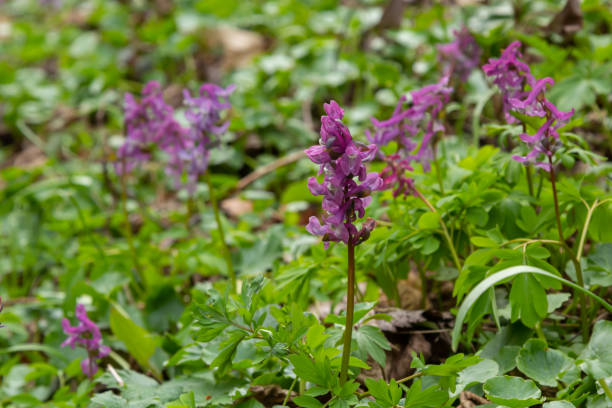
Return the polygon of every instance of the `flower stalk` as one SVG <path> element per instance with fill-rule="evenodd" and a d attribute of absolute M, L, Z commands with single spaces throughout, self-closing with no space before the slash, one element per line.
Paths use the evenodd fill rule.
<path fill-rule="evenodd" d="M 452 239 L 444 222 L 441 216 L 439 221 L 443 235 L 444 236 L 452 256 L 455 266 L 459 272 L 463 269 L 457 253 Z M 414 188 L 414 193 L 423 201 L 430 211 L 439 215 L 439 213 L 437 210 L 418 189 Z"/>
<path fill-rule="evenodd" d="M 342 385 L 346 382 L 351 351 L 352 334 L 354 315 L 354 294 L 355 284 L 354 249 L 355 247 L 350 238 L 347 247 L 347 297 L 346 318 L 344 334 L 343 350 L 341 362 L 340 379 L 340 384 Z"/>
<path fill-rule="evenodd" d="M 120 175 L 122 192 L 121 193 L 122 209 L 124 217 L 124 226 L 126 238 L 131 256 L 133 264 L 134 285 L 138 293 L 142 294 L 143 290 L 144 284 L 141 274 L 141 269 L 137 251 L 136 250 L 134 243 L 132 228 L 129 218 L 129 212 L 127 206 L 127 189 L 126 174 L 125 172 Z M 123 158 L 123 165 L 125 169 L 125 158 Z"/>
<path fill-rule="evenodd" d="M 210 170 L 205 173 L 206 180 L 209 188 L 209 195 L 215 218 L 225 260 L 227 269 L 231 284 L 232 292 L 236 293 L 237 289 L 237 285 L 235 271 L 233 267 L 230 250 L 225 239 L 225 235 L 219 209 L 210 175 Z"/>

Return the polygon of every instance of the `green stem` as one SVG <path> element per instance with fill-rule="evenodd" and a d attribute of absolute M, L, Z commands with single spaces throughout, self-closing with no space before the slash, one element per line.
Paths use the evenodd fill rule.
<path fill-rule="evenodd" d="M 144 282 L 141 275 L 141 269 L 137 253 L 135 248 L 132 229 L 129 219 L 129 214 L 127 206 L 127 188 L 125 168 L 126 168 L 125 159 L 123 159 L 123 172 L 120 177 L 121 181 L 122 192 L 121 196 L 122 200 L 122 207 L 125 223 L 125 232 L 128 245 L 132 258 L 134 269 L 134 276 L 135 280 L 134 285 L 139 293 L 142 294 L 143 290 Z"/>
<path fill-rule="evenodd" d="M 526 167 L 526 176 L 528 187 L 529 192 L 530 196 L 534 197 L 534 190 L 532 176 L 532 171 L 531 164 L 528 164 Z"/>
<path fill-rule="evenodd" d="M 435 145 L 433 150 L 434 154 L 434 164 L 436 168 L 436 173 L 440 190 L 440 192 L 443 196 L 445 194 L 443 184 L 443 182 L 441 170 L 441 166 L 439 162 L 438 158 L 436 154 L 436 149 Z"/>
<path fill-rule="evenodd" d="M 551 156 L 548 156 L 550 167 L 550 175 L 553 194 L 554 207 L 559 238 L 559 241 L 564 242 L 561 222 L 560 215 L 556 185 L 555 173 L 553 164 Z"/>
<path fill-rule="evenodd" d="M 612 391 L 605 381 L 606 380 L 602 378 L 602 379 L 597 380 L 604 391 L 604 392 L 610 401 L 612 401 Z"/>
<path fill-rule="evenodd" d="M 285 398 L 282 405 L 285 406 L 286 406 L 292 391 L 292 390 L 296 383 L 298 379 L 298 378 L 297 374 L 296 376 L 288 390 Z"/>
<path fill-rule="evenodd" d="M 222 245 L 227 268 L 231 283 L 232 291 L 234 293 L 236 293 L 237 288 L 235 272 L 233 266 L 231 258 L 231 253 L 225 239 L 224 229 L 223 228 L 217 201 L 214 192 L 214 190 L 210 176 L 210 171 L 207 171 L 205 176 L 209 189 L 210 200 L 212 205 L 218 229 L 218 231 Z"/>
<path fill-rule="evenodd" d="M 553 156 L 548 156 L 550 167 L 550 174 L 556 220 L 559 238 L 559 240 L 570 255 L 576 271 L 577 282 L 580 287 L 584 289 L 584 282 L 583 275 L 579 259 L 573 253 L 569 247 L 565 242 L 562 229 L 556 184 L 556 180 L 552 157 Z M 588 341 L 589 320 L 587 314 L 587 300 L 585 294 L 580 292 L 580 311 L 582 330 L 582 336 L 584 342 Z"/>
<path fill-rule="evenodd" d="M 590 208 L 586 202 L 584 203 L 587 207 L 587 214 L 585 222 L 579 243 L 578 249 L 576 253 L 576 260 L 580 261 L 584 247 L 589 226 L 592 216 L 597 207 L 607 202 L 612 201 L 612 199 L 606 199 L 600 202 L 597 198 L 593 204 Z"/>
<path fill-rule="evenodd" d="M 455 265 L 458 271 L 462 271 L 462 266 L 458 256 L 452 240 L 444 223 L 440 215 L 440 224 L 443 234 L 451 252 L 452 257 Z M 417 195 L 426 205 L 433 213 L 438 213 L 434 206 L 426 199 L 420 191 L 414 188 L 414 190 Z"/>
<path fill-rule="evenodd" d="M 355 279 L 354 256 L 354 245 L 352 241 L 352 238 L 349 234 L 347 257 L 348 257 L 347 280 L 347 303 L 343 350 L 341 363 L 340 380 L 341 385 L 345 383 L 347 379 L 351 348 L 354 310 L 354 295 Z"/>

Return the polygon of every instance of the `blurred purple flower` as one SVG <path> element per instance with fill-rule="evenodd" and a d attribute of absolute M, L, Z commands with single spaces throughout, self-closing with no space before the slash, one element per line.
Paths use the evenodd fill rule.
<path fill-rule="evenodd" d="M 520 135 L 521 140 L 532 150 L 525 156 L 514 155 L 512 159 L 524 163 L 531 163 L 549 172 L 551 171 L 551 162 L 555 152 L 562 146 L 558 130 L 566 124 L 574 113 L 573 109 L 569 112 L 561 112 L 554 104 L 547 100 L 544 93 L 547 86 L 555 84 L 551 78 L 545 78 L 535 82 L 532 88 L 523 100 L 514 97 L 510 101 L 512 109 L 529 116 L 546 118 L 545 121 L 533 136 L 526 133 Z M 543 154 L 547 160 L 539 160 Z"/>
<path fill-rule="evenodd" d="M 145 84 L 140 102 L 130 93 L 125 94 L 125 118 L 126 140 L 117 152 L 116 171 L 120 174 L 129 172 L 137 166 L 149 160 L 153 151 L 159 149 L 167 154 L 166 173 L 173 177 L 177 185 L 181 184 L 182 176 L 186 175 L 186 186 L 190 193 L 194 191 L 199 176 L 208 170 L 209 150 L 218 142 L 212 138 L 226 132 L 230 121 L 223 122 L 221 118 L 223 111 L 231 107 L 228 98 L 235 88 L 233 85 L 225 89 L 213 84 L 202 84 L 198 95 L 192 97 L 186 89 L 184 92 L 185 116 L 190 126 L 183 128 L 175 118 L 173 108 L 165 103 L 160 84 L 154 81 Z"/>
<path fill-rule="evenodd" d="M 327 116 L 322 117 L 320 144 L 309 148 L 304 151 L 313 162 L 320 165 L 319 175 L 324 174 L 323 184 L 319 184 L 314 176 L 308 180 L 308 187 L 313 195 L 323 195 L 322 209 L 326 212 L 321 221 L 312 215 L 306 228 L 311 234 L 322 236 L 326 249 L 330 242 L 342 242 L 356 245 L 366 240 L 375 226 L 374 220 L 368 218 L 358 230 L 354 223 L 357 219 L 365 217 L 365 209 L 371 201 L 371 192 L 381 189 L 383 182 L 377 173 L 367 173 L 364 163 L 373 159 L 378 148 L 373 144 L 366 146 L 354 141 L 348 129 L 342 122 L 344 112 L 334 100 L 324 106 Z M 355 182 L 355 176 L 360 183 Z"/>
<path fill-rule="evenodd" d="M 483 67 L 485 74 L 493 77 L 493 81 L 501 90 L 503 99 L 505 116 L 508 123 L 515 123 L 520 122 L 510 112 L 514 111 L 532 117 L 545 118 L 544 122 L 533 136 L 523 132 L 519 137 L 531 150 L 525 156 L 513 155 L 514 160 L 524 163 L 532 163 L 536 166 L 550 172 L 551 168 L 552 157 L 561 145 L 558 130 L 568 122 L 575 111 L 565 112 L 559 111 L 555 105 L 546 99 L 545 92 L 548 86 L 552 86 L 554 82 L 552 78 L 545 78 L 537 80 L 532 74 L 528 65 L 519 60 L 521 43 L 515 40 L 502 53 L 501 57 L 497 59 L 492 58 Z M 546 157 L 546 160 L 541 160 L 542 155 Z"/>
<path fill-rule="evenodd" d="M 84 305 L 77 304 L 76 309 L 76 316 L 79 322 L 77 326 L 72 327 L 68 319 L 64 318 L 62 321 L 62 326 L 65 333 L 68 337 L 62 344 L 62 347 L 69 346 L 74 349 L 77 345 L 84 348 L 87 352 L 88 358 L 81 362 L 81 367 L 84 374 L 91 378 L 94 376 L 98 368 L 97 363 L 97 359 L 107 356 L 111 351 L 109 347 L 101 345 L 102 337 L 99 329 L 96 324 L 88 318 Z"/>
<path fill-rule="evenodd" d="M 521 44 L 518 40 L 510 44 L 502 53 L 499 59 L 490 58 L 488 63 L 483 66 L 483 70 L 486 75 L 493 77 L 493 83 L 498 86 L 502 94 L 505 118 L 508 123 L 516 123 L 519 121 L 511 115 L 510 111 L 513 107 L 512 100 L 525 98 L 526 94 L 525 89 L 527 85 L 533 86 L 535 83 L 535 79 L 532 75 L 529 66 L 518 59 L 522 56 L 520 50 Z"/>
<path fill-rule="evenodd" d="M 170 161 L 169 172 L 178 178 L 185 172 L 187 176 L 187 187 L 189 191 L 193 192 L 199 176 L 205 173 L 208 169 L 210 149 L 219 142 L 212 137 L 218 136 L 226 132 L 229 126 L 229 121 L 222 121 L 223 111 L 232 108 L 228 98 L 235 89 L 234 84 L 224 89 L 214 84 L 208 84 L 201 85 L 198 96 L 191 96 L 188 90 L 184 90 L 184 103 L 186 107 L 185 116 L 190 125 L 189 129 L 180 144 L 167 150 L 170 154 Z"/>
<path fill-rule="evenodd" d="M 117 173 L 122 174 L 127 173 L 150 159 L 152 151 L 156 148 L 172 151 L 184 143 L 186 132 L 175 119 L 173 108 L 164 102 L 162 90 L 159 82 L 151 81 L 145 85 L 140 102 L 130 93 L 125 94 L 125 119 L 126 139 L 124 143 L 118 150 L 115 166 Z"/>
<path fill-rule="evenodd" d="M 395 154 L 387 157 L 379 150 L 378 156 L 385 159 L 389 167 L 383 171 L 385 178 L 385 189 L 393 186 L 391 179 L 396 181 L 394 195 L 405 194 L 412 190 L 412 180 L 404 176 L 405 170 L 412 170 L 411 162 L 416 161 L 421 163 L 424 169 L 428 170 L 433 156 L 433 141 L 436 133 L 443 131 L 444 127 L 439 117 L 453 90 L 448 84 L 448 76 L 443 76 L 438 83 L 429 85 L 415 91 L 411 92 L 412 102 L 410 108 L 403 108 L 406 98 L 402 95 L 391 117 L 383 122 L 373 118 L 371 120 L 375 128 L 375 132 L 366 131 L 367 138 L 380 149 L 393 141 L 397 142 L 398 148 Z M 417 138 L 421 132 L 423 136 L 420 143 Z"/>
<path fill-rule="evenodd" d="M 460 31 L 454 30 L 455 40 L 446 44 L 442 44 L 437 47 L 439 60 L 444 66 L 443 71 L 445 76 L 451 76 L 456 77 L 462 81 L 466 81 L 473 69 L 479 66 L 482 51 L 465 25 Z"/>
<path fill-rule="evenodd" d="M 389 189 L 393 188 L 393 196 L 396 197 L 401 194 L 405 197 L 409 194 L 414 194 L 414 182 L 411 178 L 406 176 L 406 172 L 413 170 L 408 159 L 402 159 L 399 155 L 396 154 L 390 155 L 385 158 L 387 165 L 380 175 L 383 180 L 383 185 L 382 189 Z"/>

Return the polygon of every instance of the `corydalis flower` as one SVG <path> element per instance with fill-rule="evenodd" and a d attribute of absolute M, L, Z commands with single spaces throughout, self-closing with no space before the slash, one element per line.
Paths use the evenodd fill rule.
<path fill-rule="evenodd" d="M 222 121 L 223 112 L 232 107 L 228 99 L 235 88 L 234 84 L 224 89 L 216 85 L 208 83 L 201 86 L 198 96 L 191 96 L 188 90 L 184 90 L 184 103 L 186 107 L 185 117 L 191 126 L 181 144 L 173 147 L 170 152 L 170 163 L 169 172 L 179 178 L 185 171 L 188 179 L 187 184 L 188 189 L 192 191 L 199 176 L 205 173 L 208 169 L 210 149 L 219 142 L 214 137 L 225 133 L 229 126 L 229 121 Z"/>
<path fill-rule="evenodd" d="M 357 219 L 365 217 L 365 209 L 371 201 L 371 192 L 382 188 L 382 180 L 377 173 L 367 173 L 364 163 L 373 159 L 377 150 L 374 144 L 367 146 L 354 142 L 349 130 L 342 122 L 344 112 L 334 100 L 324 106 L 327 116 L 322 116 L 321 135 L 320 143 L 304 151 L 313 162 L 320 165 L 319 174 L 324 174 L 323 184 L 319 184 L 314 176 L 308 180 L 308 187 L 313 195 L 324 195 L 322 206 L 325 212 L 321 222 L 317 217 L 311 216 L 306 228 L 311 234 L 322 236 L 327 249 L 330 242 L 342 242 L 356 245 L 367 239 L 375 225 L 374 219 L 367 219 L 358 230 L 354 223 Z"/>
<path fill-rule="evenodd" d="M 126 140 L 117 153 L 116 171 L 120 174 L 130 172 L 133 168 L 149 160 L 154 149 L 159 147 L 163 150 L 174 151 L 178 145 L 184 144 L 183 140 L 187 131 L 175 120 L 173 108 L 165 103 L 160 84 L 154 81 L 145 84 L 140 102 L 130 93 L 125 94 L 125 118 Z"/>
<path fill-rule="evenodd" d="M 473 69 L 479 66 L 482 52 L 475 40 L 464 25 L 460 31 L 454 30 L 455 37 L 454 41 L 446 44 L 442 44 L 437 46 L 439 60 L 444 66 L 444 76 L 455 76 L 462 81 L 466 81 Z"/>
<path fill-rule="evenodd" d="M 545 78 L 535 82 L 532 88 L 523 100 L 516 98 L 510 99 L 511 108 L 519 112 L 529 116 L 545 118 L 545 121 L 533 136 L 526 133 L 520 135 L 521 140 L 528 145 L 531 150 L 526 156 L 513 155 L 513 159 L 523 163 L 532 163 L 550 173 L 552 158 L 561 145 L 558 129 L 564 126 L 569 120 L 575 111 L 565 112 L 561 112 L 554 104 L 547 100 L 544 93 L 547 86 L 554 84 L 554 81 L 550 78 Z M 546 157 L 546 161 L 538 160 L 542 155 Z"/>
<path fill-rule="evenodd" d="M 491 58 L 488 63 L 483 66 L 483 70 L 486 75 L 493 77 L 493 83 L 498 86 L 502 94 L 504 113 L 508 123 L 516 123 L 519 121 L 510 114 L 512 107 L 511 99 L 521 99 L 526 96 L 525 87 L 528 85 L 534 86 L 535 80 L 531 73 L 529 66 L 518 59 L 522 56 L 520 52 L 521 42 L 515 41 L 506 48 L 498 59 Z"/>
<path fill-rule="evenodd" d="M 401 194 L 405 196 L 414 193 L 414 182 L 411 178 L 406 176 L 406 172 L 413 170 L 408 159 L 403 159 L 397 154 L 390 155 L 385 158 L 387 165 L 380 175 L 383 181 L 382 189 L 389 189 L 393 188 L 393 196 L 396 197 Z"/>
<path fill-rule="evenodd" d="M 533 117 L 544 118 L 544 122 L 533 136 L 523 132 L 519 137 L 532 150 L 525 156 L 513 155 L 514 160 L 524 163 L 531 163 L 547 171 L 551 171 L 551 162 L 555 152 L 561 145 L 559 138 L 558 129 L 565 125 L 574 112 L 560 112 L 555 105 L 546 99 L 545 94 L 547 87 L 555 84 L 551 77 L 538 80 L 532 75 L 528 65 L 519 60 L 521 43 L 516 40 L 506 48 L 499 59 L 490 59 L 488 64 L 483 65 L 483 69 L 486 74 L 493 77 L 493 81 L 501 90 L 504 103 L 505 116 L 508 123 L 515 123 L 519 122 L 511 113 L 512 111 Z M 540 160 L 543 154 L 547 160 Z"/>
<path fill-rule="evenodd" d="M 452 88 L 448 86 L 448 77 L 444 75 L 438 83 L 429 85 L 415 91 L 411 92 L 412 102 L 410 108 L 402 108 L 407 98 L 401 97 L 392 115 L 388 120 L 382 121 L 372 118 L 371 120 L 375 128 L 373 133 L 366 131 L 368 140 L 380 148 L 394 141 L 399 145 L 396 154 L 386 157 L 380 150 L 378 155 L 386 161 L 389 166 L 382 173 L 385 177 L 385 188 L 389 188 L 395 185 L 394 195 L 407 194 L 412 190 L 413 181 L 404 175 L 405 171 L 412 170 L 411 161 L 420 162 L 425 169 L 429 169 L 434 147 L 433 144 L 436 133 L 442 132 L 444 127 L 440 119 L 440 115 L 452 92 Z M 421 141 L 417 140 L 419 133 L 423 135 Z"/>
<path fill-rule="evenodd" d="M 77 346 L 83 347 L 87 351 L 88 357 L 81 362 L 81 367 L 84 374 L 91 378 L 94 376 L 98 368 L 97 363 L 97 359 L 107 356 L 111 351 L 109 347 L 101 345 L 102 337 L 99 329 L 96 324 L 88 318 L 84 305 L 78 304 L 76 307 L 76 316 L 79 322 L 77 326 L 72 327 L 68 319 L 64 318 L 62 321 L 62 326 L 65 333 L 68 337 L 62 344 L 62 347 L 69 346 L 73 349 Z"/>

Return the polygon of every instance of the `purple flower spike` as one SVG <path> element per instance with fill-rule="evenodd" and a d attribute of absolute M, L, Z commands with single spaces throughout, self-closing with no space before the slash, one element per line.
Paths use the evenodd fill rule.
<path fill-rule="evenodd" d="M 231 105 L 228 98 L 235 89 L 234 85 L 224 88 L 208 83 L 201 86 L 198 96 L 191 96 L 188 90 L 184 90 L 184 103 L 186 107 L 185 116 L 190 125 L 189 130 L 179 145 L 174 146 L 168 152 L 170 156 L 170 164 L 167 171 L 178 180 L 185 172 L 187 176 L 187 188 L 190 192 L 194 191 L 198 177 L 206 172 L 208 168 L 210 149 L 219 142 L 213 138 L 226 132 L 229 126 L 230 121 L 222 121 L 222 115 L 224 111 L 230 109 Z"/>
<path fill-rule="evenodd" d="M 62 344 L 62 347 L 69 346 L 74 349 L 77 345 L 84 348 L 87 352 L 88 358 L 81 362 L 82 372 L 92 379 L 98 368 L 97 363 L 97 359 L 107 356 L 110 352 L 110 348 L 101 344 L 102 338 L 101 333 L 97 325 L 88 318 L 84 305 L 77 304 L 75 313 L 79 323 L 77 326 L 72 327 L 66 317 L 62 321 L 62 326 L 65 333 L 68 337 Z"/>
<path fill-rule="evenodd" d="M 231 107 L 228 98 L 235 88 L 233 85 L 225 89 L 213 84 L 202 85 L 197 96 L 191 96 L 187 90 L 184 91 L 185 116 L 190 125 L 187 129 L 182 127 L 175 118 L 173 108 L 165 103 L 160 84 L 153 81 L 145 85 L 140 102 L 131 94 L 125 94 L 125 116 L 126 140 L 117 153 L 118 159 L 114 166 L 119 174 L 130 172 L 133 168 L 149 160 L 154 149 L 159 147 L 168 157 L 166 173 L 174 177 L 177 185 L 181 184 L 182 175 L 187 175 L 187 190 L 194 192 L 198 177 L 207 171 L 209 162 L 209 151 L 216 141 L 212 138 L 223 134 L 229 126 L 229 121 L 222 121 L 222 113 Z"/>
<path fill-rule="evenodd" d="M 443 76 L 437 84 L 428 85 L 411 93 L 412 99 L 412 104 L 410 108 L 402 108 L 407 98 L 401 97 L 392 115 L 388 120 L 379 121 L 374 118 L 370 119 L 375 127 L 375 132 L 366 132 L 368 140 L 380 148 L 395 140 L 399 148 L 396 153 L 387 157 L 379 149 L 378 156 L 387 162 L 387 166 L 381 174 L 384 181 L 384 189 L 394 188 L 394 196 L 401 194 L 406 195 L 413 191 L 413 181 L 405 176 L 405 172 L 412 170 L 411 161 L 419 161 L 426 170 L 430 167 L 429 161 L 433 158 L 433 143 L 435 134 L 443 131 L 444 127 L 439 117 L 453 90 L 448 84 L 448 76 Z M 418 141 L 419 134 L 423 135 L 422 139 Z"/>
<path fill-rule="evenodd" d="M 377 173 L 367 173 L 364 163 L 373 159 L 378 151 L 375 143 L 367 146 L 354 142 L 349 130 L 342 122 L 344 112 L 334 100 L 324 106 L 327 116 L 322 117 L 320 144 L 310 147 L 305 152 L 313 162 L 320 165 L 319 174 L 324 174 L 323 184 L 319 184 L 314 176 L 308 180 L 308 187 L 312 194 L 323 196 L 322 207 L 325 213 L 322 218 L 323 224 L 317 217 L 311 216 L 305 229 L 312 234 L 323 237 L 325 248 L 329 248 L 329 242 L 342 242 L 356 245 L 366 240 L 375 226 L 374 220 L 369 219 L 363 222 L 360 230 L 353 224 L 357 219 L 365 217 L 365 209 L 371 201 L 370 192 L 382 189 L 383 182 Z"/>
<path fill-rule="evenodd" d="M 520 51 L 521 43 L 517 40 L 508 46 L 502 53 L 501 57 L 497 59 L 490 59 L 488 64 L 483 65 L 483 70 L 486 75 L 493 77 L 493 83 L 497 85 L 502 93 L 504 112 L 506 119 L 508 123 L 517 123 L 517 120 L 509 113 L 512 108 L 511 99 L 524 99 L 526 95 L 525 88 L 528 85 L 534 85 L 535 79 L 532 75 L 529 66 L 518 59 L 522 56 Z"/>
<path fill-rule="evenodd" d="M 465 25 L 460 31 L 454 30 L 455 40 L 447 44 L 437 45 L 439 61 L 445 66 L 443 72 L 448 76 L 457 77 L 460 81 L 465 81 L 473 70 L 479 66 L 482 51 L 476 42 L 473 36 L 469 32 Z"/>
<path fill-rule="evenodd" d="M 544 122 L 534 135 L 522 133 L 519 138 L 532 150 L 525 156 L 514 155 L 513 159 L 522 163 L 532 163 L 538 167 L 550 173 L 552 158 L 561 145 L 558 130 L 568 122 L 575 111 L 562 112 L 552 103 L 546 99 L 545 92 L 548 87 L 555 83 L 550 77 L 537 80 L 531 75 L 529 67 L 519 60 L 521 43 L 517 41 L 510 44 L 503 52 L 499 59 L 491 59 L 483 68 L 486 74 L 494 77 L 493 82 L 498 85 L 502 93 L 504 102 L 504 109 L 508 123 L 514 123 L 518 121 L 510 114 L 512 110 L 531 117 L 545 118 Z"/>
<path fill-rule="evenodd" d="M 115 165 L 116 171 L 120 174 L 131 172 L 134 168 L 149 160 L 152 151 L 157 147 L 167 150 L 181 144 L 186 132 L 174 118 L 173 108 L 164 102 L 163 95 L 160 84 L 152 80 L 144 86 L 140 103 L 130 92 L 125 94 L 125 119 L 126 139 L 123 145 L 119 148 Z"/>

